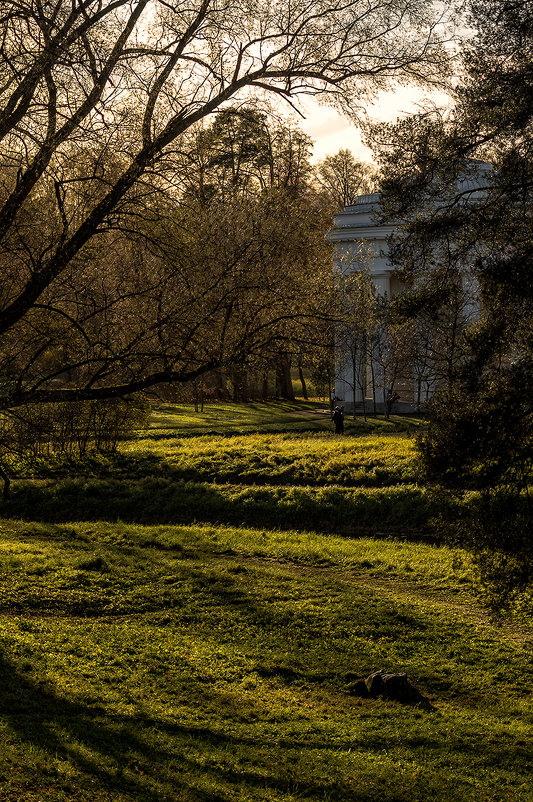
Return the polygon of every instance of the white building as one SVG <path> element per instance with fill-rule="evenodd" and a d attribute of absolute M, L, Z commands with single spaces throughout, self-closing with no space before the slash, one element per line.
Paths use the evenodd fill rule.
<path fill-rule="evenodd" d="M 403 289 L 403 285 L 394 275 L 395 268 L 389 259 L 388 239 L 396 230 L 396 224 L 382 220 L 379 192 L 360 196 L 353 205 L 347 207 L 334 217 L 334 227 L 327 233 L 327 240 L 333 245 L 335 269 L 342 274 L 364 270 L 370 275 L 376 294 L 392 297 Z M 485 195 L 492 173 L 491 165 L 481 162 L 471 162 L 469 173 L 459 180 L 450 192 L 443 192 L 443 205 L 453 197 L 454 202 L 469 203 L 476 202 Z M 413 365 L 410 378 L 404 374 L 394 387 L 394 394 L 400 397 L 395 401 L 394 409 L 405 411 L 412 410 L 429 397 L 433 390 L 433 382 L 427 375 L 421 387 L 420 374 Z M 356 381 L 353 367 L 347 363 L 337 365 L 335 385 L 335 396 L 348 412 L 363 402 L 363 393 L 360 380 Z M 375 358 L 366 368 L 368 375 L 372 374 L 379 408 L 382 409 L 390 390 Z M 472 294 L 469 313 L 477 315 L 479 309 L 472 279 L 466 276 L 465 280 Z M 369 398 L 368 379 L 366 397 Z"/>

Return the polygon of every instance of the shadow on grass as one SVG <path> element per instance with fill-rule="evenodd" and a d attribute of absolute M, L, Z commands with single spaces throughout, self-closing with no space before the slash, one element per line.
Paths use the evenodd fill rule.
<path fill-rule="evenodd" d="M 209 727 L 185 725 L 151 716 L 108 714 L 104 708 L 71 701 L 43 683 L 35 682 L 22 674 L 6 656 L 0 656 L 1 687 L 0 702 L 14 758 L 4 751 L 4 757 L 15 771 L 2 778 L 2 799 L 30 799 L 131 800 L 138 802 L 159 802 L 163 799 L 184 802 L 227 802 L 246 789 L 249 794 L 258 789 L 260 799 L 267 788 L 291 797 L 294 792 L 316 800 L 376 800 L 374 793 L 353 795 L 348 787 L 336 778 L 319 777 L 316 781 L 305 781 L 294 772 L 294 765 L 270 763 L 264 756 L 264 743 L 260 737 L 239 736 Z M 298 757 L 303 751 L 321 749 L 350 749 L 351 743 L 333 745 L 326 740 L 305 742 L 288 740 L 275 746 L 284 749 L 295 749 Z M 239 719 L 248 712 L 256 720 L 258 711 L 244 709 L 240 703 Z M 20 766 L 20 754 L 30 754 L 31 765 Z M 223 710 L 228 697 L 215 700 Z M 379 799 L 391 801 L 397 797 L 384 795 Z"/>
<path fill-rule="evenodd" d="M 204 412 L 194 412 L 191 406 L 167 404 L 153 412 L 151 426 L 146 436 L 152 438 L 154 430 L 159 432 L 161 436 L 168 437 L 171 430 L 180 438 L 202 434 L 227 435 L 261 433 L 275 433 L 334 432 L 329 408 L 320 402 L 274 402 L 238 404 L 222 403 L 206 406 Z M 387 419 L 382 415 L 373 416 L 369 413 L 366 419 L 359 413 L 356 417 L 346 416 L 345 429 L 348 434 L 360 434 L 374 432 L 413 432 L 421 429 L 427 424 L 423 416 L 417 415 L 393 414 Z"/>
<path fill-rule="evenodd" d="M 235 734 L 236 726 L 246 733 L 242 723 L 248 716 L 252 723 L 266 712 L 240 699 L 234 722 L 228 709 L 228 695 L 212 693 L 209 702 L 218 709 L 222 723 L 215 727 L 188 724 L 143 714 L 111 714 L 101 706 L 77 703 L 56 692 L 54 688 L 27 678 L 6 656 L 0 656 L 0 700 L 13 758 L 4 748 L 4 756 L 16 771 L 2 778 L 2 799 L 60 799 L 159 802 L 164 799 L 178 802 L 223 802 L 238 798 L 265 799 L 265 792 L 272 791 L 279 797 L 345 802 L 401 802 L 408 800 L 427 800 L 439 785 L 442 791 L 451 780 L 449 800 L 472 799 L 468 766 L 473 761 L 477 766 L 481 749 L 484 755 L 484 768 L 513 763 L 526 769 L 527 759 L 525 748 L 478 735 L 469 742 L 464 733 L 457 740 L 436 731 L 417 734 L 412 741 L 398 734 L 361 731 L 359 737 L 332 737 L 331 732 L 295 738 L 277 737 L 266 743 L 261 727 L 250 726 L 249 734 Z M 427 773 L 411 778 L 404 776 L 398 786 L 380 765 L 366 771 L 364 780 L 356 791 L 350 771 L 343 779 L 329 759 L 342 753 L 361 753 L 371 757 L 423 747 Z M 444 754 L 448 765 L 446 780 L 438 772 Z M 20 767 L 20 755 L 30 755 L 31 765 Z M 451 773 L 448 760 L 459 761 Z M 429 770 L 435 759 L 434 774 Z"/>
<path fill-rule="evenodd" d="M 154 762 L 158 768 L 172 756 L 160 747 L 156 749 L 138 735 L 142 731 L 141 722 L 127 717 L 107 717 L 104 710 L 71 701 L 55 693 L 54 689 L 25 677 L 6 657 L 0 656 L 0 670 L 2 677 L 0 695 L 3 717 L 9 728 L 11 736 L 20 741 L 23 749 L 29 749 L 35 762 L 31 772 L 35 774 L 35 786 L 42 788 L 54 786 L 67 792 L 73 792 L 72 780 L 58 777 L 60 764 L 68 763 L 74 768 L 76 775 L 75 785 L 97 782 L 100 787 L 110 792 L 117 791 L 133 798 L 156 801 L 161 798 L 157 791 L 143 787 L 144 781 L 133 777 L 133 771 L 139 772 L 138 760 L 143 767 L 148 762 Z M 16 779 L 4 777 L 4 791 L 9 789 L 9 783 L 15 791 Z M 194 794 L 190 799 L 215 800 L 217 796 Z M 179 788 L 186 785 L 177 778 L 172 778 Z M 25 777 L 22 786 L 27 791 L 29 783 Z M 131 776 L 123 776 L 127 767 Z"/>
<path fill-rule="evenodd" d="M 53 523 L 106 520 L 149 525 L 200 522 L 245 526 L 329 532 L 348 535 L 373 534 L 394 534 L 427 539 L 431 518 L 444 511 L 417 486 L 397 486 L 389 488 L 349 489 L 334 487 L 246 487 L 175 481 L 161 477 L 132 481 L 71 479 L 51 484 L 21 483 L 15 486 L 10 499 L 0 505 L 0 515 L 4 517 Z M 460 513 L 459 506 L 445 510 L 447 515 Z"/>
<path fill-rule="evenodd" d="M 103 708 L 74 702 L 56 693 L 53 688 L 25 677 L 6 657 L 0 656 L 0 670 L 2 678 L 0 697 L 3 718 L 10 731 L 10 741 L 15 740 L 16 752 L 29 750 L 34 762 L 27 773 L 33 775 L 35 790 L 62 793 L 79 793 L 75 799 L 106 798 L 109 792 L 114 800 L 120 798 L 158 802 L 162 799 L 221 802 L 229 797 L 201 789 L 207 773 L 227 793 L 233 783 L 275 787 L 289 793 L 291 782 L 266 775 L 229 771 L 221 767 L 208 767 L 201 754 L 196 760 L 186 756 L 192 751 L 207 752 L 213 745 L 245 743 L 259 750 L 261 745 L 256 739 L 239 739 L 205 727 L 190 727 L 141 715 L 108 715 Z M 17 793 L 16 778 L 3 776 L 3 792 Z M 20 794 L 33 791 L 31 780 L 26 777 L 19 788 Z M 60 769 L 69 766 L 68 772 Z"/>
<path fill-rule="evenodd" d="M 151 668 L 146 692 L 134 683 L 131 700 L 112 666 L 100 678 L 101 685 L 110 680 L 109 692 L 94 693 L 94 674 L 84 687 L 83 674 L 67 693 L 46 681 L 46 670 L 22 662 L 18 643 L 0 653 L 0 703 L 4 724 L 3 759 L 20 770 L 0 777 L 0 800 L 107 802 L 227 802 L 238 799 L 307 799 L 317 802 L 425 802 L 430 798 L 455 802 L 490 798 L 473 792 L 472 780 L 479 769 L 494 769 L 491 790 L 495 790 L 499 766 L 514 766 L 518 776 L 527 777 L 528 747 L 515 741 L 512 723 L 500 735 L 481 728 L 478 720 L 468 725 L 451 715 L 416 719 L 402 708 L 402 719 L 392 703 L 369 703 L 349 699 L 330 675 L 321 675 L 323 647 L 314 655 L 314 643 L 322 644 L 320 607 L 305 621 L 314 633 L 300 649 L 302 664 L 292 667 L 286 651 L 300 627 L 291 605 L 285 610 L 257 593 L 257 573 L 243 583 L 242 564 L 234 562 L 235 572 L 216 570 L 205 557 L 165 561 L 165 550 L 177 547 L 169 533 L 161 533 L 148 542 L 141 533 L 127 563 L 109 561 L 110 586 L 118 598 L 131 586 L 136 589 L 117 643 L 132 639 L 133 626 L 148 599 L 162 619 L 148 619 L 155 628 L 170 609 L 175 621 L 201 634 L 200 621 L 211 621 L 204 642 L 215 645 L 230 632 L 254 632 L 267 638 L 252 666 L 246 662 L 236 682 L 219 677 L 216 663 L 193 663 L 181 647 L 169 658 L 143 663 L 143 649 L 135 651 L 134 670 Z M 378 607 L 364 598 L 366 623 L 371 630 L 384 632 L 395 616 L 389 600 L 378 597 Z M 246 671 L 260 676 L 262 687 L 291 685 L 290 714 L 286 696 L 241 691 L 240 682 Z M 72 587 L 83 594 L 88 606 L 98 586 L 94 565 L 86 587 L 76 580 Z M 200 537 L 192 546 L 205 554 L 214 545 Z M 422 755 L 423 772 L 410 769 L 417 749 Z M 302 577 L 301 581 L 323 588 L 324 576 Z M 57 548 L 65 565 L 72 559 L 63 550 L 59 530 Z M 172 580 L 161 595 L 153 592 L 169 576 Z M 35 594 L 39 598 L 49 582 L 45 575 Z M 50 612 L 43 606 L 23 623 Z M 81 641 L 93 625 L 86 622 Z M 68 604 L 56 613 L 71 614 Z M 107 544 L 109 555 L 117 547 Z M 151 631 L 148 642 L 157 643 Z M 61 599 L 68 594 L 62 584 Z M 245 649 L 253 650 L 247 637 Z M 72 625 L 83 623 L 73 616 Z M 448 794 L 445 785 L 454 782 Z"/>

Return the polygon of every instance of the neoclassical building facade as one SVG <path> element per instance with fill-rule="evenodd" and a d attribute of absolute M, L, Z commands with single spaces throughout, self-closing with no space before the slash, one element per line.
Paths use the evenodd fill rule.
<path fill-rule="evenodd" d="M 333 228 L 327 233 L 327 239 L 333 246 L 333 255 L 335 268 L 338 273 L 345 275 L 355 271 L 365 270 L 371 278 L 376 294 L 391 296 L 402 290 L 402 286 L 393 275 L 394 267 L 389 260 L 387 239 L 397 230 L 393 223 L 386 223 L 379 219 L 380 207 L 380 193 L 360 195 L 353 205 L 345 207 L 343 211 L 335 215 Z M 337 353 L 335 383 L 335 398 L 350 412 L 354 407 L 362 403 L 365 390 L 364 384 L 369 384 L 369 376 L 364 383 L 354 375 L 355 367 L 348 361 L 340 360 Z M 372 369 L 376 382 L 380 385 L 379 366 L 367 364 L 365 373 L 370 373 Z M 381 397 L 378 402 L 379 406 L 383 407 L 383 393 L 388 391 L 379 385 L 377 394 Z M 412 398 L 401 400 L 410 405 Z"/>
<path fill-rule="evenodd" d="M 326 235 L 333 248 L 334 267 L 339 274 L 346 275 L 354 271 L 364 270 L 371 278 L 376 295 L 392 297 L 402 291 L 403 286 L 394 274 L 395 266 L 390 262 L 388 240 L 396 232 L 397 226 L 383 219 L 379 193 L 360 195 L 354 204 L 335 215 L 333 228 Z M 417 410 L 431 395 L 435 384 L 427 370 L 423 381 L 415 363 L 392 382 L 384 374 L 383 361 L 370 356 L 365 367 L 365 381 L 354 375 L 355 367 L 349 360 L 337 360 L 335 383 L 335 396 L 348 412 L 361 405 L 365 397 L 370 401 L 370 382 L 373 386 L 372 395 L 378 409 L 383 409 L 388 399 L 394 394 L 394 408 L 399 411 Z M 462 177 L 443 199 L 444 204 L 452 197 L 460 197 L 463 203 L 476 203 L 486 193 L 493 170 L 492 166 L 483 162 L 471 162 L 469 174 Z M 464 307 L 465 316 L 477 315 L 479 309 L 474 282 L 466 272 L 463 278 L 466 294 L 470 299 Z"/>

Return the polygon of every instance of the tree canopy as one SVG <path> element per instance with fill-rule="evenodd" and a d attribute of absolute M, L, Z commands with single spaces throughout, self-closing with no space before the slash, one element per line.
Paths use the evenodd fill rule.
<path fill-rule="evenodd" d="M 477 319 L 466 321 L 460 335 L 461 354 L 451 381 L 435 395 L 429 434 L 421 448 L 429 479 L 455 492 L 473 488 L 481 492 L 480 512 L 468 531 L 494 606 L 501 607 L 514 602 L 521 591 L 531 586 L 532 544 L 528 527 L 531 520 L 530 490 L 533 464 L 533 239 L 530 227 L 533 207 L 533 7 L 531 2 L 472 2 L 471 21 L 478 33 L 464 49 L 462 77 L 455 90 L 455 108 L 450 114 L 426 113 L 380 132 L 385 175 L 384 200 L 387 212 L 405 221 L 404 237 L 397 241 L 393 256 L 413 290 L 402 302 L 406 312 L 436 317 L 467 280 L 478 297 Z"/>
<path fill-rule="evenodd" d="M 278 2 L 219 0 L 167 3 L 156 0 L 57 0 L 25 0 L 3 5 L 0 14 L 0 259 L 4 276 L 0 293 L 0 349 L 1 407 L 8 408 L 31 401 L 101 398 L 147 387 L 161 381 L 186 381 L 234 357 L 233 350 L 224 346 L 228 321 L 237 315 L 235 259 L 249 245 L 240 239 L 229 252 L 224 246 L 216 258 L 190 274 L 191 232 L 177 203 L 184 189 L 183 173 L 176 169 L 186 136 L 199 123 L 225 111 L 229 103 L 247 108 L 259 93 L 290 100 L 303 92 L 329 96 L 347 108 L 393 80 L 431 80 L 444 60 L 430 3 L 419 0 L 356 2 Z M 195 247 L 201 250 L 203 238 L 217 235 L 201 227 Z"/>
<path fill-rule="evenodd" d="M 371 191 L 374 183 L 374 175 L 371 166 L 356 159 L 351 151 L 343 148 L 336 153 L 325 157 L 318 165 L 318 181 L 334 210 L 341 210 L 346 206 L 353 204 L 357 196 Z"/>

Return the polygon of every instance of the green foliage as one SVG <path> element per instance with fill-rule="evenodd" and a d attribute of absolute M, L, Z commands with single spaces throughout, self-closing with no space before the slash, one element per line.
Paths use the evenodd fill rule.
<path fill-rule="evenodd" d="M 507 374 L 487 387 L 483 399 L 468 396 L 466 392 L 458 390 L 449 394 L 445 399 L 436 399 L 431 406 L 431 425 L 428 434 L 419 438 L 419 446 L 424 459 L 424 468 L 428 480 L 459 492 L 466 489 L 486 490 L 514 489 L 519 493 L 533 481 L 533 455 L 531 449 L 533 434 L 533 418 L 526 413 L 528 387 L 517 388 L 512 379 L 519 380 L 517 376 Z"/>

